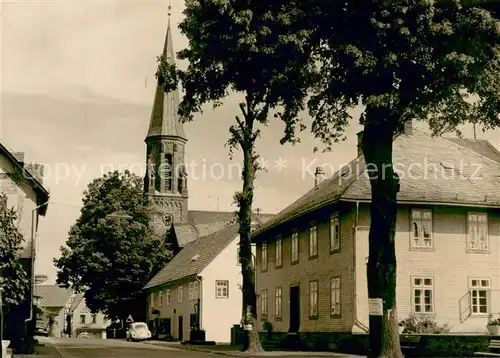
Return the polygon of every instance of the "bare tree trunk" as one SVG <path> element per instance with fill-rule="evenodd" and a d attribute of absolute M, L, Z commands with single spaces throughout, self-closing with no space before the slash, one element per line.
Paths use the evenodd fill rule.
<path fill-rule="evenodd" d="M 363 149 L 372 190 L 371 211 L 371 220 L 369 236 L 369 256 L 367 268 L 368 297 L 372 299 L 379 298 L 383 300 L 383 316 L 370 315 L 369 320 L 370 351 L 368 357 L 398 358 L 403 357 L 400 346 L 398 322 L 396 306 L 396 267 L 395 232 L 397 209 L 397 194 L 399 190 L 399 179 L 393 169 L 392 162 L 392 146 L 397 120 L 392 120 L 379 111 L 367 109 L 367 119 L 362 140 Z"/>
<path fill-rule="evenodd" d="M 238 194 L 237 201 L 239 205 L 239 212 L 238 214 L 240 226 L 239 232 L 240 236 L 240 256 L 243 280 L 242 290 L 243 302 L 243 324 L 252 326 L 252 330 L 246 330 L 246 336 L 245 343 L 243 347 L 243 351 L 254 353 L 263 351 L 260 341 L 257 326 L 256 290 L 255 285 L 255 270 L 252 258 L 250 233 L 251 229 L 252 204 L 253 200 L 253 185 L 255 177 L 255 171 L 253 151 L 253 142 L 242 144 L 244 160 L 242 174 L 243 184 L 243 188 L 242 192 Z"/>

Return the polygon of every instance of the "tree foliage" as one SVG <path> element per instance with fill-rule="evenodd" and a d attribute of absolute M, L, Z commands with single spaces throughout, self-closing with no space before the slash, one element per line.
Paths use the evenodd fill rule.
<path fill-rule="evenodd" d="M 28 274 L 22 266 L 20 260 L 20 256 L 24 239 L 17 226 L 18 216 L 14 208 L 8 208 L 8 199 L 6 194 L 2 193 L 0 195 L 0 286 L 3 290 L 2 297 L 2 302 L 8 312 L 9 311 L 26 300 L 29 294 L 29 283 Z"/>
<path fill-rule="evenodd" d="M 150 209 L 147 197 L 142 190 L 142 179 L 127 171 L 123 174 L 115 171 L 93 180 L 84 193 L 81 215 L 71 229 L 66 243 L 67 247 L 61 247 L 61 257 L 54 260 L 58 272 L 57 283 L 72 288 L 78 292 L 83 292 L 89 309 L 94 312 L 102 312 L 111 318 L 123 318 L 130 313 L 125 310 L 127 299 L 141 290 L 158 268 L 163 266 L 172 255 L 167 249 L 162 237 L 153 234 L 148 215 Z M 110 214 L 130 215 L 131 219 L 109 217 Z"/>
<path fill-rule="evenodd" d="M 243 95 L 244 99 L 239 105 L 241 115 L 235 117 L 235 123 L 230 126 L 227 144 L 231 155 L 236 147 L 243 152 L 242 191 L 235 194 L 234 198 L 239 208 L 238 215 L 240 226 L 240 254 L 243 278 L 243 320 L 247 323 L 253 323 L 255 328 L 249 332 L 248 351 L 262 350 L 255 325 L 256 315 L 255 273 L 252 261 L 250 240 L 251 220 L 255 174 L 260 168 L 257 161 L 258 155 L 255 151 L 255 141 L 259 137 L 262 126 L 267 124 L 270 111 L 274 112 L 275 117 L 283 119 L 285 130 L 281 142 L 298 142 L 296 133 L 304 128 L 297 121 L 298 112 L 302 107 L 301 99 L 305 94 L 306 82 L 310 77 L 294 76 L 295 86 L 290 86 L 289 73 L 300 74 L 301 58 L 307 59 L 308 45 L 287 36 L 275 36 L 291 26 L 290 18 L 295 11 L 294 6 L 288 7 L 291 12 L 287 17 L 274 17 L 271 11 L 272 3 L 253 2 L 251 9 L 245 2 L 211 0 L 205 1 L 187 0 L 184 13 L 186 17 L 180 24 L 181 32 L 188 38 L 189 46 L 178 53 L 178 57 L 190 61 L 187 70 L 181 71 L 164 56 L 160 56 L 157 77 L 167 92 L 177 87 L 180 81 L 185 93 L 178 111 L 183 121 L 190 121 L 197 112 L 202 112 L 202 105 L 211 102 L 215 108 L 222 104 L 225 97 L 232 93 Z M 274 67 L 267 66 L 272 62 Z"/>

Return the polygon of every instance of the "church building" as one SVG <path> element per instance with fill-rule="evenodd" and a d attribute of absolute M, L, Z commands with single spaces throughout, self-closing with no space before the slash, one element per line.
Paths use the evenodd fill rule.
<path fill-rule="evenodd" d="M 188 140 L 178 113 L 180 98 L 178 89 L 165 94 L 162 85 L 157 84 L 149 128 L 145 141 L 147 146 L 147 168 L 144 187 L 152 204 L 151 220 L 158 236 L 164 236 L 175 257 L 163 267 L 144 288 L 147 295 L 147 320 L 154 338 L 182 340 L 188 339 L 193 328 L 198 328 L 206 332 L 206 339 L 221 342 L 229 342 L 231 326 L 240 322 L 242 309 L 241 291 L 238 287 L 241 283 L 241 268 L 238 257 L 239 247 L 238 223 L 234 212 L 205 211 L 188 210 L 188 181 L 185 163 L 185 149 Z M 172 65 L 175 61 L 169 13 L 169 20 L 163 50 L 163 55 Z M 252 227 L 258 226 L 273 215 L 259 214 L 253 216 Z M 225 311 L 224 319 L 217 313 Z M 182 293 L 189 292 L 189 296 Z"/>

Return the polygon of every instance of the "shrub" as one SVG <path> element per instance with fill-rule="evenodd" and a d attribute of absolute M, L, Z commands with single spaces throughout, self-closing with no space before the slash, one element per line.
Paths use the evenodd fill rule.
<path fill-rule="evenodd" d="M 435 334 L 440 334 L 447 333 L 451 330 L 447 324 L 443 325 L 439 325 L 431 316 L 419 316 L 412 314 L 406 319 L 400 322 L 400 326 L 404 326 L 403 333 L 410 334 L 428 333 Z"/>
<path fill-rule="evenodd" d="M 487 325 L 490 326 L 496 326 L 500 325 L 500 317 L 494 318 L 496 317 L 492 314 L 490 314 L 488 318 L 488 322 Z"/>

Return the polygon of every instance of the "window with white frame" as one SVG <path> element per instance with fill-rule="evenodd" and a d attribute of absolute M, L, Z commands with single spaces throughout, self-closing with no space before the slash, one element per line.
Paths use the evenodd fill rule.
<path fill-rule="evenodd" d="M 276 267 L 278 268 L 282 266 L 282 240 L 280 236 L 278 236 L 276 240 L 276 244 L 275 251 Z"/>
<path fill-rule="evenodd" d="M 229 281 L 225 280 L 217 280 L 216 283 L 216 298 L 228 298 L 229 296 Z"/>
<path fill-rule="evenodd" d="M 199 283 L 197 282 L 193 282 L 189 283 L 189 300 L 194 300 L 198 299 L 198 287 Z"/>
<path fill-rule="evenodd" d="M 411 232 L 412 230 L 411 239 L 411 244 L 413 248 L 432 248 L 433 245 L 432 240 L 432 211 L 425 209 L 412 209 Z"/>
<path fill-rule="evenodd" d="M 163 305 L 163 293 L 161 290 L 159 293 L 159 304 L 161 308 Z"/>
<path fill-rule="evenodd" d="M 488 251 L 488 219 L 486 213 L 473 213 L 468 213 L 467 232 L 467 246 L 468 250 L 473 251 Z"/>
<path fill-rule="evenodd" d="M 474 278 L 470 280 L 471 307 L 471 313 L 474 315 L 481 315 L 489 313 L 489 300 L 490 280 L 486 278 Z"/>
<path fill-rule="evenodd" d="M 316 224 L 312 224 L 310 227 L 309 232 L 309 256 L 310 258 L 318 256 L 318 243 L 317 232 L 317 228 Z"/>
<path fill-rule="evenodd" d="M 155 294 L 157 294 L 153 292 L 150 297 L 150 307 L 153 308 L 154 308 L 155 300 Z"/>
<path fill-rule="evenodd" d="M 333 277 L 330 282 L 331 298 L 330 312 L 331 316 L 340 316 L 341 314 L 341 282 L 340 277 Z"/>
<path fill-rule="evenodd" d="M 178 302 L 181 303 L 182 303 L 183 299 L 183 287 L 181 286 L 179 287 L 178 288 Z"/>
<path fill-rule="evenodd" d="M 171 293 L 170 289 L 167 289 L 166 294 L 166 304 L 169 305 L 170 305 L 171 301 Z"/>
<path fill-rule="evenodd" d="M 275 315 L 276 319 L 281 319 L 282 315 L 282 289 L 283 288 L 279 287 L 275 289 Z"/>
<path fill-rule="evenodd" d="M 298 232 L 299 231 L 295 230 L 292 232 L 291 243 L 291 262 L 294 263 L 298 262 L 299 260 L 299 243 Z"/>
<path fill-rule="evenodd" d="M 309 285 L 309 316 L 312 317 L 318 317 L 318 281 L 311 281 Z"/>
<path fill-rule="evenodd" d="M 261 293 L 261 315 L 262 319 L 267 319 L 268 310 L 267 299 L 267 290 L 263 290 Z"/>
<path fill-rule="evenodd" d="M 261 263 L 262 271 L 266 271 L 267 269 L 268 264 L 267 253 L 267 243 L 262 243 L 261 250 Z"/>
<path fill-rule="evenodd" d="M 413 311 L 416 313 L 434 313 L 433 292 L 433 277 L 412 277 L 413 301 Z"/>
<path fill-rule="evenodd" d="M 340 250 L 340 226 L 339 217 L 338 213 L 336 213 L 330 216 L 330 251 L 336 251 Z"/>

